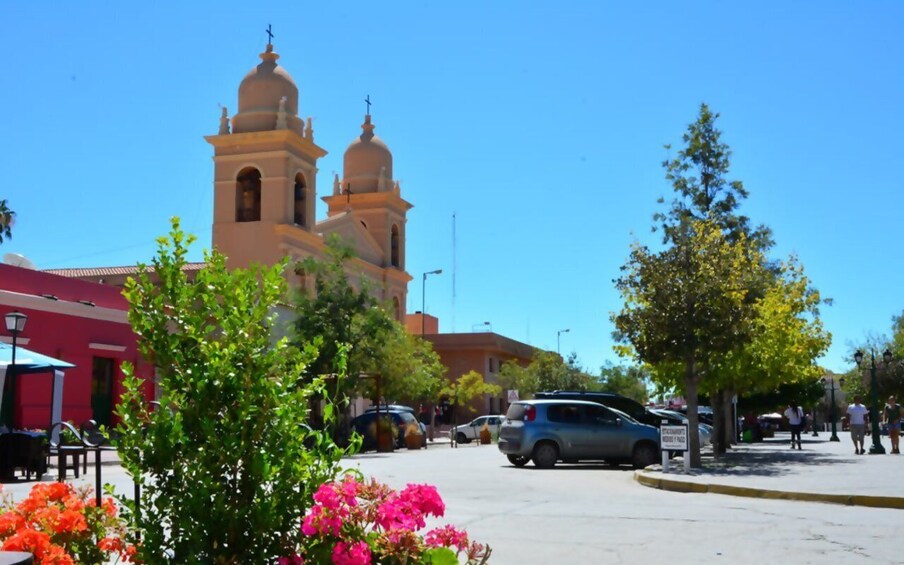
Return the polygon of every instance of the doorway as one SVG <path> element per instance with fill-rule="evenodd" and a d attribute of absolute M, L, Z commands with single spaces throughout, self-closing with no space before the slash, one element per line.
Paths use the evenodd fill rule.
<path fill-rule="evenodd" d="M 112 406 L 112 394 L 113 376 L 115 360 L 111 358 L 94 357 L 92 367 L 91 402 L 93 418 L 99 425 L 109 426 L 111 422 Z"/>

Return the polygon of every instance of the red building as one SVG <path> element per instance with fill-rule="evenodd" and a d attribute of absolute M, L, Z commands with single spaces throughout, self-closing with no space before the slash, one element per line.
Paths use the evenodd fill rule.
<path fill-rule="evenodd" d="M 136 338 L 127 320 L 128 305 L 119 288 L 4 264 L 0 264 L 0 315 L 16 310 L 29 316 L 25 329 L 17 338 L 17 344 L 36 352 L 68 362 L 76 366 L 65 371 L 62 419 L 79 424 L 91 418 L 102 424 L 115 424 L 114 408 L 122 392 L 122 362 L 128 361 L 136 365 L 138 374 L 146 377 L 146 398 L 153 398 L 153 368 L 140 360 L 136 347 Z M 46 428 L 49 422 L 52 374 L 21 375 L 17 380 L 14 402 L 14 426 L 18 428 Z M 10 343 L 12 338 L 4 330 L 0 340 Z"/>

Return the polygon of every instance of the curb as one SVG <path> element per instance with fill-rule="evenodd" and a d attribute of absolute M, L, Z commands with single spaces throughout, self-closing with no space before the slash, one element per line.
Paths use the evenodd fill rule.
<path fill-rule="evenodd" d="M 688 481 L 658 477 L 647 475 L 645 470 L 637 470 L 634 474 L 635 481 L 645 486 L 673 492 L 692 493 L 709 493 L 734 496 L 774 500 L 785 500 L 811 502 L 880 508 L 904 509 L 904 498 L 887 496 L 850 495 L 838 494 L 810 493 L 783 491 Z"/>

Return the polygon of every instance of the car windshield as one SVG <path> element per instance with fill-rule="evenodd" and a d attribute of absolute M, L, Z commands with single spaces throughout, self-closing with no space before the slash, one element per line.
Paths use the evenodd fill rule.
<path fill-rule="evenodd" d="M 406 411 L 407 412 L 398 412 L 398 414 L 403 422 L 406 424 L 409 424 L 413 422 L 416 422 L 416 420 L 412 414 Z"/>

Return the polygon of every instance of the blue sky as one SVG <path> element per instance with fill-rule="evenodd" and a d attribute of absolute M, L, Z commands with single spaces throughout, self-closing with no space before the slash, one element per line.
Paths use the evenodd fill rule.
<path fill-rule="evenodd" d="M 571 2 L 213 3 L 21 2 L 0 3 L 0 16 L 8 24 L 0 37 L 5 77 L 0 99 L 4 115 L 0 145 L 5 181 L 0 193 L 18 214 L 13 236 L 0 250 L 25 254 L 41 268 L 132 264 L 152 257 L 155 237 L 165 232 L 174 214 L 209 247 L 212 212 L 212 150 L 202 137 L 217 132 L 220 103 L 235 113 L 238 84 L 266 45 L 265 28 L 272 23 L 279 60 L 300 86 L 300 114 L 313 116 L 317 143 L 331 153 L 320 161 L 319 194 L 326 194 L 348 143 L 360 132 L 366 94 L 371 94 L 376 131 L 392 150 L 404 197 L 414 204 L 408 223 L 409 312 L 421 308 L 421 272 L 442 268 L 444 273 L 427 281 L 426 311 L 440 317 L 442 331 L 469 331 L 488 320 L 495 332 L 553 350 L 560 329 L 562 354 L 574 351 L 590 370 L 613 359 L 609 313 L 621 307 L 612 283 L 633 239 L 655 243 L 649 231 L 658 196 L 672 197 L 661 167 L 667 143 L 676 144 L 704 100 L 721 115 L 719 124 L 734 151 L 732 177 L 743 180 L 751 195 L 741 210 L 774 230 L 777 257 L 796 252 L 821 293 L 835 300 L 822 314 L 835 342 L 822 363 L 834 371 L 848 368 L 851 347 L 868 335 L 887 333 L 892 315 L 903 310 L 904 251 L 899 243 L 903 202 L 900 132 L 904 129 L 904 48 L 900 39 L 904 3 Z M 453 301 L 452 213 L 457 217 L 456 293 Z"/>

